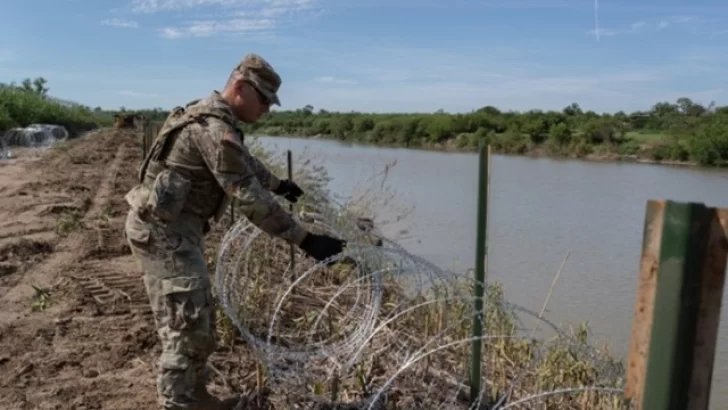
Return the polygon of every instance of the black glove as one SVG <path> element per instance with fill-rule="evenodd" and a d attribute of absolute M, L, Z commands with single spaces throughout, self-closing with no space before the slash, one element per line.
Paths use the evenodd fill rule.
<path fill-rule="evenodd" d="M 298 199 L 303 193 L 302 189 L 298 185 L 292 181 L 286 179 L 280 181 L 280 185 L 273 191 L 275 194 L 284 196 L 287 200 L 293 203 L 296 203 Z"/>
<path fill-rule="evenodd" d="M 300 245 L 300 248 L 308 255 L 314 258 L 318 261 L 322 261 L 341 252 L 346 245 L 346 241 L 328 236 L 309 233 L 304 239 Z"/>

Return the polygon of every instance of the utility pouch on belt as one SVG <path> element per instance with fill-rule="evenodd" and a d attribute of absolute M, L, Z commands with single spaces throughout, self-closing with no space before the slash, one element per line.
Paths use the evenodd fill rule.
<path fill-rule="evenodd" d="M 191 187 L 191 182 L 175 171 L 168 169 L 164 169 L 157 175 L 146 203 L 145 209 L 161 220 L 169 222 L 176 220 L 182 210 Z"/>

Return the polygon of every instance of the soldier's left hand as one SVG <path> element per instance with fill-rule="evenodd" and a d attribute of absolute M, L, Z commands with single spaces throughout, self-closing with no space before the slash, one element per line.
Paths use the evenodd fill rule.
<path fill-rule="evenodd" d="M 275 194 L 284 196 L 287 200 L 293 203 L 296 203 L 299 197 L 304 193 L 302 189 L 294 182 L 287 179 L 285 180 L 281 180 L 279 187 L 273 191 Z"/>

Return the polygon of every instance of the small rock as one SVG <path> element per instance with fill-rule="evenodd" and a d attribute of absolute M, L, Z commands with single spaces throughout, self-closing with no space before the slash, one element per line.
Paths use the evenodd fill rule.
<path fill-rule="evenodd" d="M 25 374 L 33 370 L 34 367 L 32 363 L 30 363 L 20 367 L 16 372 L 16 376 L 20 376 Z"/>
<path fill-rule="evenodd" d="M 97 370 L 91 369 L 87 369 L 89 370 L 85 370 L 83 374 L 85 378 L 95 378 L 99 376 L 99 372 Z"/>
<path fill-rule="evenodd" d="M 71 322 L 72 318 L 68 317 L 69 318 L 58 318 L 55 320 L 55 324 L 58 325 L 63 325 L 67 324 Z"/>
<path fill-rule="evenodd" d="M 8 263 L 0 263 L 0 277 L 13 274 L 13 273 L 17 272 L 18 268 L 16 265 Z M 13 256 L 12 253 L 8 256 Z"/>

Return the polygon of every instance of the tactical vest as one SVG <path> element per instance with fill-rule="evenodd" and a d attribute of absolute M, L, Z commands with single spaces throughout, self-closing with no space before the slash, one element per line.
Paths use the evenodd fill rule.
<path fill-rule="evenodd" d="M 171 170 L 185 184 L 184 193 L 178 193 L 183 203 L 178 204 L 180 215 L 192 215 L 205 221 L 214 216 L 216 221 L 222 216 L 231 202 L 208 168 L 198 150 L 188 149 L 182 143 L 175 145 L 185 127 L 194 123 L 206 124 L 206 117 L 215 117 L 235 127 L 233 120 L 228 114 L 196 99 L 183 107 L 176 107 L 164 122 L 139 170 L 140 193 L 136 199 L 127 199 L 132 207 L 143 208 L 154 194 L 155 183 L 162 171 Z M 174 202 L 177 192 L 173 192 L 167 202 Z"/>

